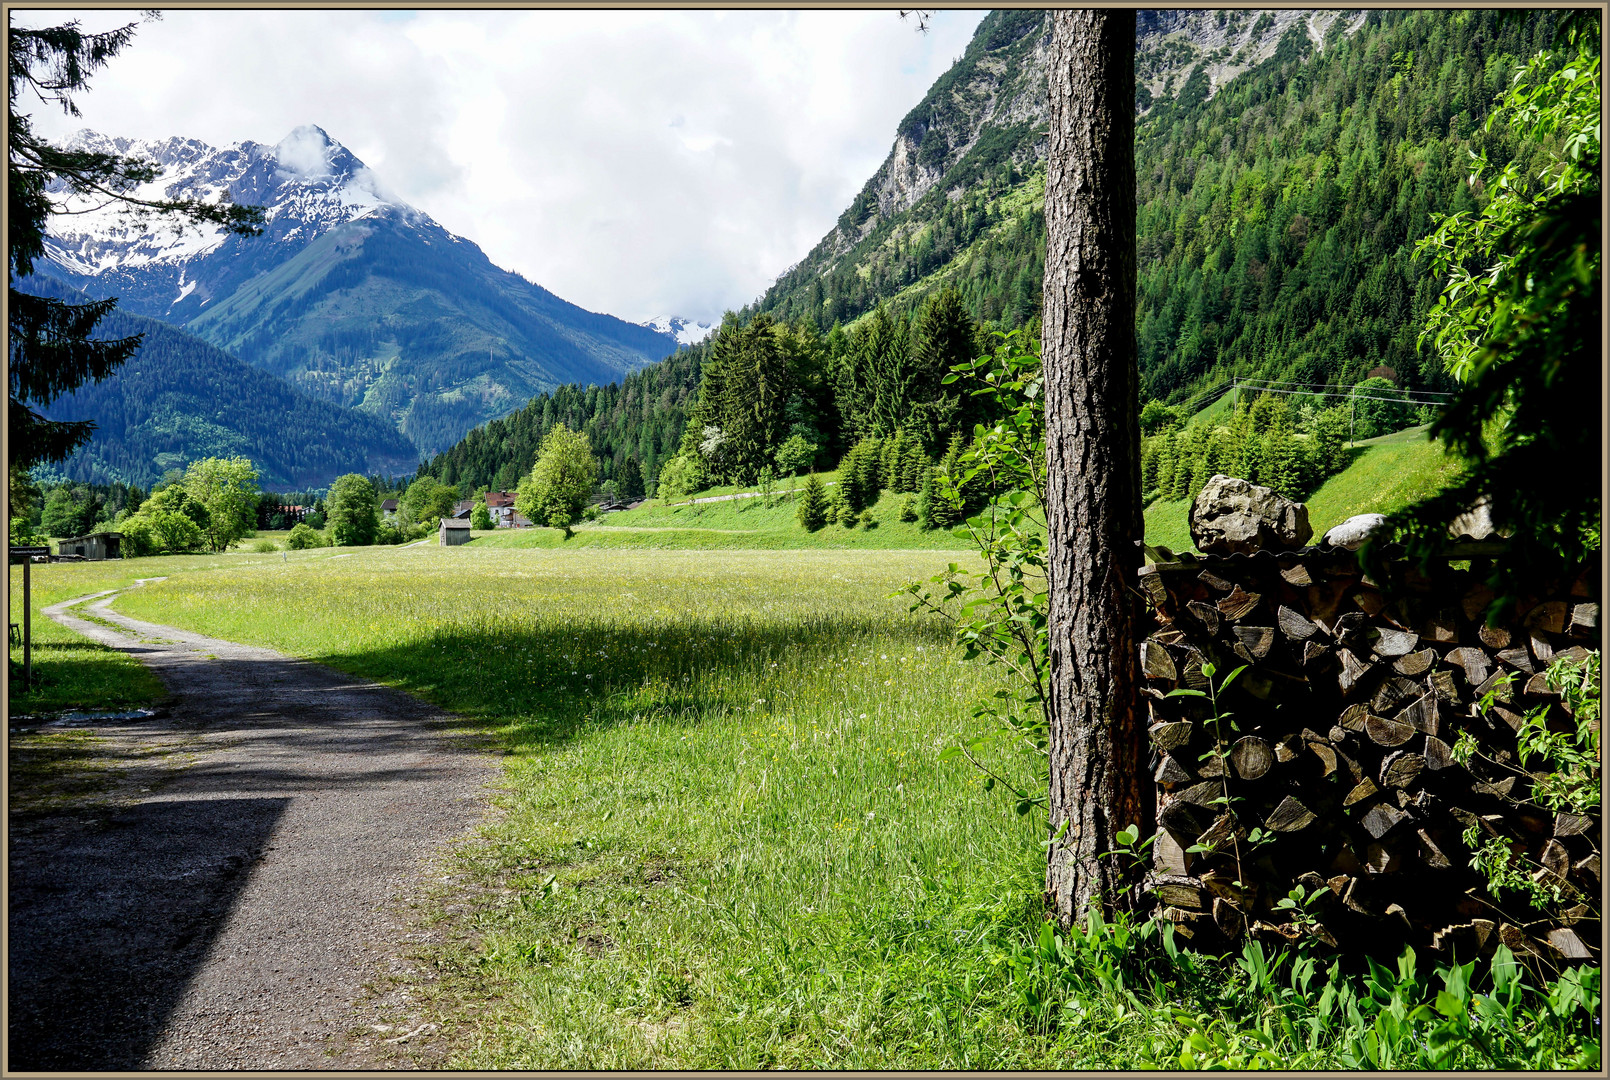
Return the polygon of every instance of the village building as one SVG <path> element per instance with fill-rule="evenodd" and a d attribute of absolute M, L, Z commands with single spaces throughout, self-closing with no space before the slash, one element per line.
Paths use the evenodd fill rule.
<path fill-rule="evenodd" d="M 523 527 L 517 521 L 528 527 L 530 522 L 517 514 L 514 507 L 515 494 L 507 492 L 487 492 L 486 503 L 495 528 Z"/>
<path fill-rule="evenodd" d="M 455 546 L 467 543 L 471 538 L 471 530 L 470 523 L 467 518 L 450 517 L 441 519 L 439 531 L 439 541 L 441 546 Z"/>

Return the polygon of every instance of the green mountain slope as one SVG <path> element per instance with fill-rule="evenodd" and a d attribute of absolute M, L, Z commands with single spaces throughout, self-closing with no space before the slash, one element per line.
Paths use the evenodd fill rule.
<path fill-rule="evenodd" d="M 448 447 L 469 429 L 565 382 L 607 383 L 673 350 L 663 334 L 584 310 L 492 264 L 477 247 L 428 222 L 390 211 L 338 226 L 209 307 L 186 325 L 191 332 L 295 383 L 311 394 L 365 411 L 392 423 L 426 454 Z"/>
<path fill-rule="evenodd" d="M 1507 131 L 1484 132 L 1486 111 L 1521 59 L 1547 38 L 1553 16 L 1505 22 L 1483 11 L 1332 13 L 1160 12 L 1139 21 L 1137 154 L 1140 362 L 1146 395 L 1176 402 L 1231 373 L 1350 385 L 1378 364 L 1393 366 L 1406 385 L 1438 385 L 1441 371 L 1425 364 L 1414 342 L 1438 285 L 1413 258 L 1414 242 L 1429 232 L 1433 214 L 1472 208 L 1483 199 L 1464 175 L 1470 151 L 1501 162 L 1521 150 Z M 1021 326 L 1037 313 L 1044 252 L 1043 200 L 1045 23 L 1041 12 L 992 12 L 961 59 L 902 123 L 890 156 L 829 235 L 752 306 L 783 319 L 807 319 L 822 327 L 857 318 L 881 301 L 908 312 L 940 286 L 957 286 L 976 319 Z"/>
<path fill-rule="evenodd" d="M 413 472 L 419 457 L 412 445 L 387 421 L 303 394 L 284 381 L 161 321 L 114 311 L 99 322 L 96 337 L 113 338 L 145 334 L 142 347 L 115 375 L 56 400 L 44 412 L 52 419 L 91 419 L 98 425 L 90 443 L 66 461 L 44 471 L 69 480 L 96 483 L 123 482 L 148 488 L 168 470 L 207 456 L 247 455 L 257 464 L 265 488 L 320 488 L 342 473 L 393 475 Z"/>
<path fill-rule="evenodd" d="M 1357 456 L 1347 468 L 1328 479 L 1306 501 L 1315 544 L 1332 527 L 1359 513 L 1391 513 L 1439 491 L 1457 473 L 1458 463 L 1447 456 L 1441 444 L 1429 441 L 1423 428 L 1413 428 L 1361 443 Z M 1145 534 L 1149 543 L 1165 545 L 1176 551 L 1194 550 L 1187 525 L 1191 499 L 1157 500 L 1145 510 Z"/>
<path fill-rule="evenodd" d="M 642 477 L 656 476 L 660 463 L 676 451 L 696 395 L 708 345 L 701 342 L 612 384 L 588 386 L 568 384 L 534 396 L 523 409 L 475 428 L 460 441 L 421 466 L 421 472 L 469 489 L 513 490 L 534 463 L 544 435 L 557 423 L 587 434 L 600 466 L 599 482 L 619 478 L 628 457 L 636 457 Z"/>

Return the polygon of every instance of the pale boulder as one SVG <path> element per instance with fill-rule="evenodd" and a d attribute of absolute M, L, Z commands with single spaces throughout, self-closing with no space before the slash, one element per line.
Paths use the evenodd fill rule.
<path fill-rule="evenodd" d="M 1382 527 L 1386 521 L 1385 515 L 1377 513 L 1366 513 L 1351 517 L 1334 527 L 1325 534 L 1322 541 L 1324 545 L 1352 550 L 1357 550 L 1370 535 Z"/>

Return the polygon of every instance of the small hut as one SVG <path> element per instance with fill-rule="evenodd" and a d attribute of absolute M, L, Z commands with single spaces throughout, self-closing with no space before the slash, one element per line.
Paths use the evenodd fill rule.
<path fill-rule="evenodd" d="M 465 544 L 471 539 L 471 523 L 466 519 L 444 517 L 440 522 L 439 539 L 441 546 L 453 546 Z"/>
<path fill-rule="evenodd" d="M 58 554 L 64 556 L 78 556 L 88 561 L 97 561 L 120 558 L 121 533 L 103 531 L 76 538 L 63 539 L 58 542 Z"/>

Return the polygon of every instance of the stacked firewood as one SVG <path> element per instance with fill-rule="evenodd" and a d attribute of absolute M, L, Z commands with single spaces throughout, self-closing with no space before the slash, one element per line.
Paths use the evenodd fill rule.
<path fill-rule="evenodd" d="M 1598 641 L 1597 570 L 1590 569 L 1547 596 L 1523 599 L 1487 626 L 1493 595 L 1472 572 L 1449 569 L 1430 579 L 1405 570 L 1405 588 L 1385 595 L 1344 548 L 1310 548 L 1299 551 L 1212 557 L 1147 566 L 1140 579 L 1153 620 L 1139 649 L 1158 794 L 1158 828 L 1148 885 L 1176 932 L 1210 948 L 1251 934 L 1297 940 L 1306 934 L 1342 950 L 1390 951 L 1407 944 L 1464 962 L 1504 945 L 1526 960 L 1552 966 L 1599 957 L 1600 817 L 1548 812 L 1533 799 L 1533 776 L 1519 763 L 1516 734 L 1530 711 L 1544 706 L 1556 731 L 1576 730 L 1543 673 L 1555 657 L 1585 658 Z M 1561 899 L 1540 911 L 1514 890 L 1494 897 L 1465 837 L 1503 837 L 1517 865 Z M 1228 674 L 1245 669 L 1215 703 L 1213 692 Z M 1454 749 L 1467 731 L 1476 745 L 1472 755 Z M 1180 688 L 1210 696 L 1170 694 Z"/>

